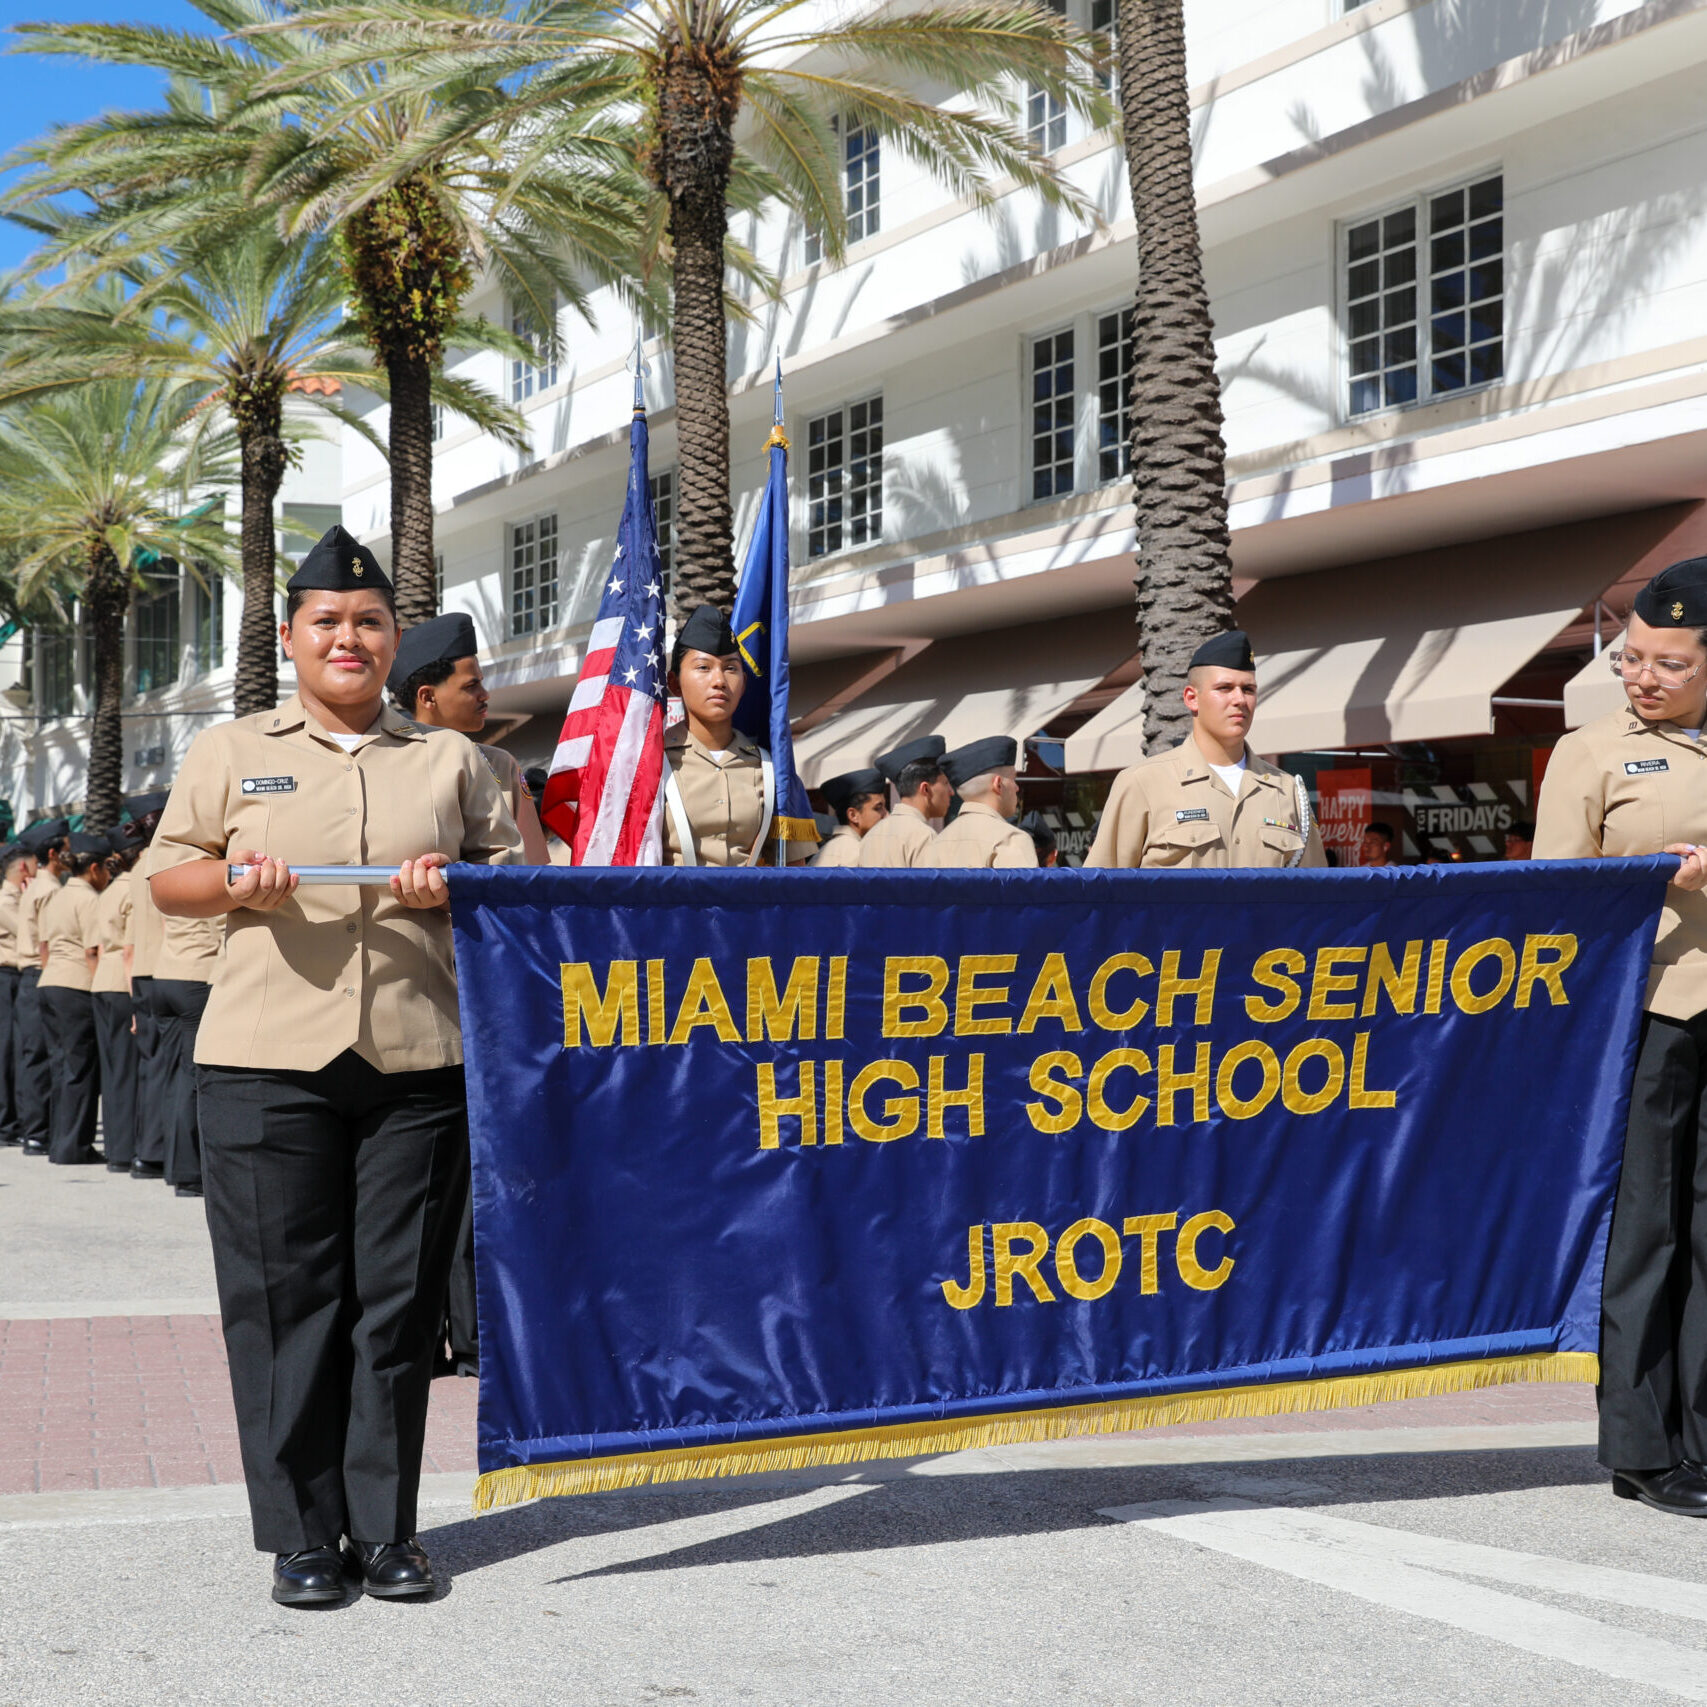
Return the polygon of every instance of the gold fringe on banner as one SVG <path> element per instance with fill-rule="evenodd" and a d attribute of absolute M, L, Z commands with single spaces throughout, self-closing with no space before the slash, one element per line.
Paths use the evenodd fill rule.
<path fill-rule="evenodd" d="M 479 1476 L 473 1507 L 485 1510 L 530 1499 L 619 1490 L 654 1483 L 791 1470 L 1162 1427 L 1188 1422 L 1312 1412 L 1524 1382 L 1546 1383 L 1597 1382 L 1598 1358 L 1589 1353 L 1562 1352 L 1451 1363 L 1365 1374 L 952 1419 L 936 1419 L 878 1427 L 507 1468 Z"/>

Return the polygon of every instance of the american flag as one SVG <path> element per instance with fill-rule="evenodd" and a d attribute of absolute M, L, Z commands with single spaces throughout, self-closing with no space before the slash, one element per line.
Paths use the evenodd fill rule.
<path fill-rule="evenodd" d="M 571 848 L 575 865 L 650 865 L 662 863 L 663 741 L 666 719 L 663 588 L 648 473 L 648 430 L 637 379 L 628 486 L 613 565 L 548 775 L 541 806 L 542 820 Z"/>

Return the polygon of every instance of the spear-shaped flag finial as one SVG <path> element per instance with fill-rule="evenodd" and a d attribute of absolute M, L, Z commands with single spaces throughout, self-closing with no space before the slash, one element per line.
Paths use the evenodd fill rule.
<path fill-rule="evenodd" d="M 780 352 L 776 357 L 775 364 L 773 419 L 773 431 L 767 443 L 767 448 L 780 447 L 785 451 L 789 448 L 784 429 L 784 412 Z"/>
<path fill-rule="evenodd" d="M 634 357 L 634 412 L 642 415 L 645 411 L 644 386 L 644 377 L 650 370 L 644 359 L 644 327 L 637 327 Z"/>

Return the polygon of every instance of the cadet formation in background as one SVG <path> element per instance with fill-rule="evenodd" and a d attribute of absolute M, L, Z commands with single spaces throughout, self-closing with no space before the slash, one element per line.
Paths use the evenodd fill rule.
<path fill-rule="evenodd" d="M 198 736 L 171 791 L 132 796 L 110 837 L 74 832 L 64 819 L 33 823 L 0 852 L 0 1139 L 60 1165 L 96 1164 L 205 1198 L 256 1544 L 274 1556 L 272 1597 L 286 1606 L 332 1602 L 354 1583 L 373 1596 L 430 1596 L 433 1570 L 413 1531 L 429 1378 L 435 1369 L 478 1372 L 466 1103 L 445 865 L 566 863 L 533 808 L 538 786 L 504 750 L 477 744 L 488 702 L 469 617 L 446 614 L 400 634 L 391 583 L 370 551 L 335 526 L 291 578 L 281 640 L 297 671 L 297 691 L 277 709 L 219 725 Z M 1607 1274 L 1601 1451 L 1617 1493 L 1667 1512 L 1707 1516 L 1707 1277 L 1707 1228 L 1676 1212 L 1670 1180 L 1690 1178 L 1707 1069 L 1707 796 L 1695 779 L 1707 706 L 1707 559 L 1670 568 L 1638 598 L 1626 645 L 1611 655 L 1630 707 L 1562 739 L 1542 796 L 1537 853 L 1550 858 L 1671 851 L 1682 856 L 1659 932 Z M 1250 641 L 1234 630 L 1199 647 L 1182 694 L 1193 728 L 1184 744 L 1127 768 L 1115 781 L 1086 862 L 1091 868 L 1280 869 L 1328 864 L 1304 784 L 1248 748 L 1259 692 Z M 815 855 L 784 842 L 783 857 L 820 867 L 1032 870 L 1057 864 L 1053 835 L 1036 817 L 1022 818 L 1018 743 L 993 734 L 954 748 L 927 734 L 821 785 L 835 828 Z M 745 678 L 726 616 L 702 606 L 681 625 L 668 682 L 682 712 L 664 737 L 664 861 L 677 866 L 767 864 L 775 793 L 769 755 L 733 725 Z M 299 865 L 388 866 L 389 887 L 318 886 L 299 891 Z M 1376 822 L 1365 835 L 1364 864 L 1391 863 L 1392 829 Z"/>

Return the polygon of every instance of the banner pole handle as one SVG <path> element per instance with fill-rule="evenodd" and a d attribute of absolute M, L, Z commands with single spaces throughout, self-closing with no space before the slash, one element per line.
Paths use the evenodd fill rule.
<path fill-rule="evenodd" d="M 304 865 L 289 867 L 301 886 L 388 886 L 391 879 L 399 875 L 399 868 L 379 866 L 335 865 Z M 232 863 L 227 865 L 228 881 L 235 884 L 253 867 Z"/>

